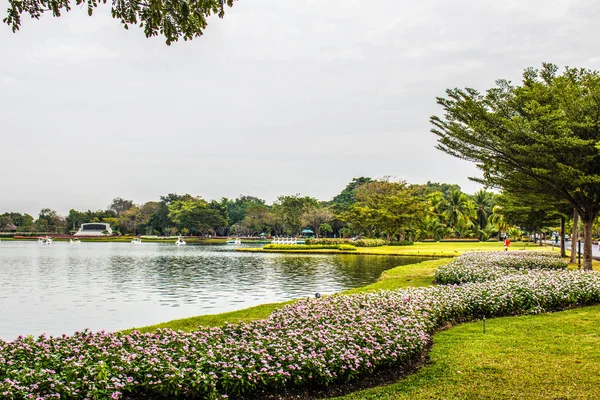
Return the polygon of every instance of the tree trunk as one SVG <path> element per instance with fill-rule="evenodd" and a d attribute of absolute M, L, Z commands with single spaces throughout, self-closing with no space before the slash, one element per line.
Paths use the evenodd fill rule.
<path fill-rule="evenodd" d="M 584 265 L 584 270 L 592 270 L 592 237 L 593 223 L 593 219 L 590 221 L 584 221 L 584 243 L 583 247 Z"/>
<path fill-rule="evenodd" d="M 560 251 L 561 257 L 566 257 L 565 242 L 565 238 L 564 240 L 565 234 L 565 218 L 561 216 L 560 223 Z"/>
<path fill-rule="evenodd" d="M 579 215 L 576 210 L 574 210 L 573 219 L 573 225 L 572 229 L 571 252 L 570 263 L 574 263 L 573 264 L 577 262 L 577 251 L 578 229 L 577 230 Z"/>

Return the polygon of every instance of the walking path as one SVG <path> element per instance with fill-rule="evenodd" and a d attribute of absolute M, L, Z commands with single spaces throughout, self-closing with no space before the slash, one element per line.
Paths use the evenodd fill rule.
<path fill-rule="evenodd" d="M 593 244 L 592 247 L 592 257 L 596 259 L 600 259 L 600 250 L 598 246 Z M 556 244 L 553 240 L 548 240 L 544 242 L 554 247 L 560 247 L 560 243 Z M 566 250 L 571 250 L 572 242 L 570 241 L 566 241 L 565 246 Z M 581 244 L 581 248 L 582 256 L 583 258 L 583 241 Z M 577 243 L 575 243 L 575 249 L 577 252 Z"/>

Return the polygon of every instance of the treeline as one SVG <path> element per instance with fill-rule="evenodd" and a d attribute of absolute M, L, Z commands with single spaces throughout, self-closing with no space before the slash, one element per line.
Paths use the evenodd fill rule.
<path fill-rule="evenodd" d="M 422 186 L 391 178 L 375 179 L 362 177 L 353 179 L 339 194 L 329 201 L 322 201 L 310 196 L 282 195 L 271 205 L 266 204 L 265 200 L 251 196 L 208 201 L 198 196 L 169 194 L 156 201 L 137 204 L 130 200 L 115 198 L 106 210 L 90 211 L 71 210 L 65 218 L 52 209 L 42 209 L 37 219 L 27 214 L 7 213 L 0 216 L 0 231 L 65 233 L 74 232 L 85 222 L 108 222 L 116 234 L 175 235 L 257 236 L 261 234 L 276 236 L 298 236 L 303 229 L 311 229 L 317 237 L 352 237 L 361 236 L 395 241 L 452 238 L 477 238 L 485 240 L 507 232 L 513 237 L 521 233 L 517 227 L 507 222 L 498 203 L 499 197 L 492 192 L 481 190 L 472 195 L 462 192 L 458 185 L 428 182 Z"/>

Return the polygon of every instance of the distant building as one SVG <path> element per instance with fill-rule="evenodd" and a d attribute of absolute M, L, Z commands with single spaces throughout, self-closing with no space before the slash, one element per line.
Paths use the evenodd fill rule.
<path fill-rule="evenodd" d="M 86 223 L 82 224 L 78 231 L 73 236 L 98 236 L 111 235 L 113 232 L 109 223 L 94 222 L 96 223 Z"/>

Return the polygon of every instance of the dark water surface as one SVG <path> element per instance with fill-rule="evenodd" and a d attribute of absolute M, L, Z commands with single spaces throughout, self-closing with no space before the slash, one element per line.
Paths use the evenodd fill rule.
<path fill-rule="evenodd" d="M 230 311 L 266 303 L 310 296 L 317 292 L 332 293 L 375 282 L 384 270 L 419 261 L 415 258 L 376 256 L 251 253 L 235 252 L 230 246 L 203 246 L 144 243 L 138 246 L 127 243 L 83 243 L 76 245 L 57 241 L 50 246 L 41 246 L 36 242 L 0 241 L 0 339 L 11 340 L 20 335 L 45 333 L 57 335 L 87 328 L 94 330 L 116 330 L 153 324 L 179 318 Z"/>

